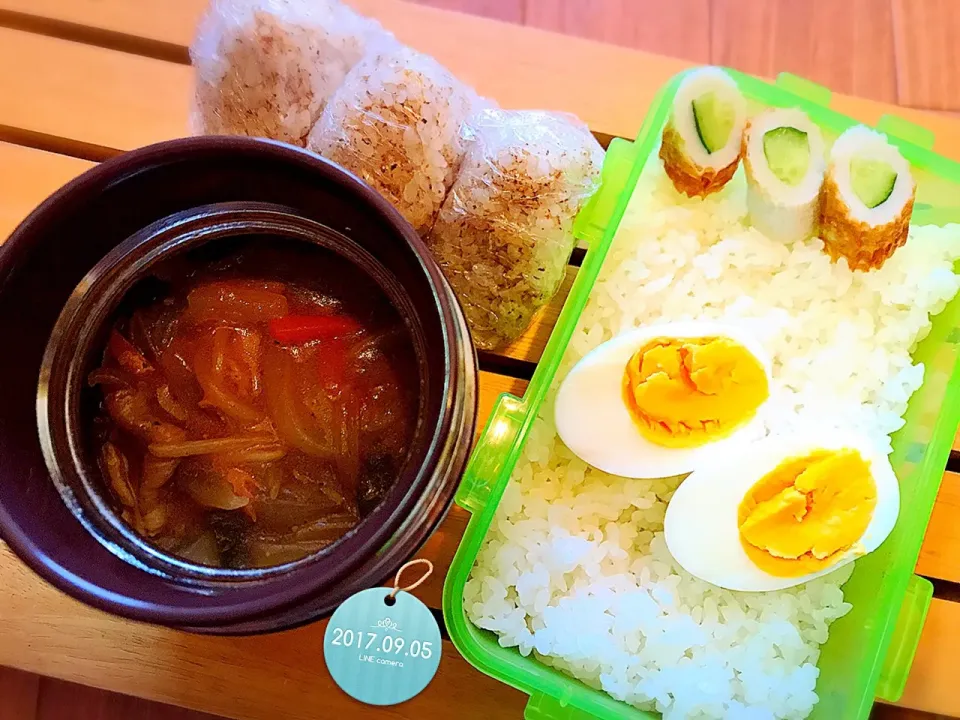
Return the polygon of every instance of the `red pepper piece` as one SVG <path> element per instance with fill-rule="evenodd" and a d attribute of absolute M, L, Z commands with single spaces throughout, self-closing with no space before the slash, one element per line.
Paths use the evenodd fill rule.
<path fill-rule="evenodd" d="M 357 321 L 346 315 L 310 316 L 291 315 L 281 318 L 270 320 L 269 329 L 271 337 L 280 342 L 288 344 L 295 344 L 318 340 L 324 340 L 337 338 L 359 332 L 362 328 Z"/>

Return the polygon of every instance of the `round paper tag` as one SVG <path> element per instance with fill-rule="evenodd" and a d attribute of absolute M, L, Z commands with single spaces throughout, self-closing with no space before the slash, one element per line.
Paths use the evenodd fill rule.
<path fill-rule="evenodd" d="M 339 687 L 356 700 L 373 705 L 392 705 L 406 701 L 420 693 L 430 683 L 438 668 L 441 652 L 441 637 L 438 625 L 429 609 L 416 597 L 404 591 L 398 592 L 392 605 L 385 603 L 391 588 L 370 588 L 351 596 L 338 608 L 328 623 L 324 637 L 324 655 L 329 672 Z"/>

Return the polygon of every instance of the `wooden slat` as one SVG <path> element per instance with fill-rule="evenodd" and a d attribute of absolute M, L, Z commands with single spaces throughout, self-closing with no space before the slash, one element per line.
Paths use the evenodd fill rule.
<path fill-rule="evenodd" d="M 171 2 L 164 0 L 141 2 L 137 0 L 79 0 L 68 2 L 61 0 L 4 0 L 0 5 L 0 11 L 30 15 L 176 45 L 188 46 L 198 21 L 207 5 L 209 0 L 178 0 Z"/>
<path fill-rule="evenodd" d="M 525 13 L 528 0 L 409 0 L 419 5 L 423 5 L 446 10 L 521 24 L 524 22 Z"/>
<path fill-rule="evenodd" d="M 897 101 L 892 22 L 889 0 L 807 0 L 803 2 L 792 0 L 712 0 L 712 46 L 711 61 L 762 76 L 772 76 L 783 71 L 792 72 L 825 85 L 836 91 L 888 102 Z"/>
<path fill-rule="evenodd" d="M 897 706 L 893 706 L 877 703 L 873 708 L 869 716 L 870 720 L 946 720 L 947 716 L 938 715 L 910 709 Z"/>
<path fill-rule="evenodd" d="M 192 37 L 192 31 L 207 4 L 207 0 L 179 0 L 175 3 L 86 0 L 65 3 L 61 0 L 11 0 L 0 5 L 0 9 L 23 14 L 54 18 L 61 21 L 183 46 L 188 45 Z M 522 24 L 528 0 L 413 0 L 415 4 Z M 533 5 L 539 4 L 539 0 L 534 0 Z"/>
<path fill-rule="evenodd" d="M 459 76 L 507 107 L 547 107 L 578 112 L 593 129 L 610 134 L 633 134 L 656 87 L 650 82 L 639 90 L 649 92 L 646 102 L 635 106 L 637 89 L 598 98 L 593 69 L 612 60 L 638 78 L 652 70 L 665 79 L 683 66 L 677 61 L 574 38 L 563 38 L 580 49 L 579 56 L 569 64 L 544 52 L 556 46 L 557 35 L 499 22 L 388 0 L 366 0 L 355 3 L 362 10 L 373 10 L 403 40 L 446 61 Z M 21 90 L 7 95 L 9 102 L 0 101 L 0 124 L 21 127 L 107 147 L 128 148 L 185 133 L 190 68 L 139 57 L 133 64 L 125 53 L 117 53 L 111 68 L 101 66 L 107 50 L 6 30 L 0 32 L 0 87 Z M 144 0 L 143 18 L 169 13 L 183 17 L 182 30 L 166 39 L 188 44 L 201 3 L 194 0 L 172 3 L 161 0 Z M 106 15 L 116 0 L 90 3 L 91 23 Z M 77 97 L 89 78 L 108 78 L 91 97 Z M 50 101 L 18 106 L 13 98 L 48 96 Z M 609 131 L 604 120 L 620 112 L 620 133 Z M 424 33 L 424 21 L 443 24 L 443 32 Z M 0 7 L 30 12 L 31 8 L 4 0 Z M 47 2 L 45 10 L 53 16 L 62 10 L 57 3 Z M 564 91 L 556 84 L 541 87 L 551 72 Z M 113 132 L 115 122 L 133 125 L 122 132 Z M 59 110 L 66 101 L 73 111 L 67 118 Z M 135 35 L 146 19 L 129 24 Z M 513 58 L 506 76 L 502 63 L 506 58 Z M 634 109 L 621 112 L 625 99 Z M 72 8 L 66 16 L 78 21 Z"/>
<path fill-rule="evenodd" d="M 892 0 L 899 102 L 910 106 L 944 110 L 960 110 L 960 50 L 957 43 L 960 30 L 960 5 L 954 0 Z"/>
<path fill-rule="evenodd" d="M 540 107 L 563 110 L 579 115 L 596 133 L 633 138 L 656 92 L 674 74 L 690 64 L 683 61 L 588 40 L 392 0 L 352 0 L 356 8 L 379 19 L 403 41 L 438 58 L 463 79 L 507 107 Z M 69 43 L 47 39 L 41 52 L 36 46 L 23 56 L 12 55 L 0 41 L 0 87 L 22 87 L 34 74 L 42 76 L 54 70 L 62 74 L 62 82 L 84 87 L 90 77 L 110 78 L 110 83 L 96 86 L 111 95 L 100 105 L 78 99 L 68 118 L 59 112 L 56 97 L 39 105 L 27 128 L 37 124 L 57 127 L 59 136 L 78 140 L 78 130 L 95 123 L 111 127 L 117 119 L 116 105 L 128 116 L 157 94 L 182 104 L 188 91 L 166 78 L 155 78 L 149 83 L 130 78 L 121 61 L 101 75 L 77 72 L 75 68 L 97 64 L 86 56 L 77 64 L 74 56 L 88 54 Z M 72 0 L 0 0 L 0 11 L 9 10 L 60 21 L 79 23 L 184 46 L 188 45 L 206 0 Z M 960 160 L 960 125 L 951 117 L 903 108 L 895 112 L 936 132 L 938 152 Z M 832 104 L 837 110 L 872 124 L 893 108 L 878 102 L 836 95 Z M 182 115 L 169 122 L 170 113 L 157 105 L 158 116 L 145 122 L 162 127 L 155 138 L 183 132 Z M 30 90 L 30 98 L 49 89 L 49 80 Z M 141 135 L 141 130 L 127 129 L 111 136 Z M 8 124 L 0 103 L 0 126 Z M 19 117 L 32 114 L 22 111 L 15 114 Z"/>
<path fill-rule="evenodd" d="M 960 715 L 960 688 L 957 681 L 957 649 L 960 644 L 960 603 L 934 599 L 924 625 L 917 653 L 910 672 L 904 694 L 898 705 L 953 717 Z"/>
<path fill-rule="evenodd" d="M 489 372 L 479 371 L 479 383 L 477 429 L 477 433 L 481 432 L 499 396 L 503 393 L 510 393 L 519 397 L 523 395 L 526 389 L 527 381 Z"/>
<path fill-rule="evenodd" d="M 217 716 L 111 692 L 51 678 L 45 677 L 41 679 L 35 720 L 221 720 Z"/>
<path fill-rule="evenodd" d="M 948 471 L 944 476 L 928 526 L 916 568 L 917 573 L 928 577 L 960 583 L 960 525 L 957 521 L 960 516 L 960 475 Z M 960 643 L 960 625 L 956 628 Z"/>
<path fill-rule="evenodd" d="M 188 114 L 191 71 L 189 67 L 8 29 L 0 29 L 0 63 L 4 68 L 0 85 L 5 89 L 0 95 L 0 125 L 76 140 L 94 146 L 124 150 L 188 134 Z"/>
<path fill-rule="evenodd" d="M 669 78 L 691 63 L 644 52 L 502 23 L 482 18 L 467 18 L 394 0 L 351 0 L 351 5 L 378 18 L 402 40 L 434 56 L 483 93 L 498 99 L 506 107 L 543 107 L 561 109 L 579 115 L 594 132 L 633 138 L 656 93 Z M 894 111 L 909 120 L 922 123 L 937 134 L 937 151 L 960 160 L 960 125 L 946 117 L 932 117 L 930 113 L 903 108 L 896 110 L 885 104 L 838 94 L 834 97 L 833 108 L 872 125 L 885 113 Z M 96 3 L 101 0 L 78 0 L 81 4 Z M 103 0 L 107 2 L 126 2 L 130 0 Z M 0 0 L 0 8 L 9 0 Z M 669 4 L 663 2 L 658 12 Z M 147 3 L 164 0 L 143 0 Z"/>
<path fill-rule="evenodd" d="M 359 706 L 333 686 L 322 660 L 322 640 L 326 622 L 272 635 L 241 638 L 204 637 L 146 625 L 135 626 L 86 607 L 66 597 L 39 581 L 0 544 L 0 565 L 4 579 L 4 592 L 0 594 L 0 665 L 13 665 L 34 672 L 120 692 L 136 691 L 139 696 L 236 718 L 300 720 L 356 716 Z M 363 707 L 364 718 L 436 720 L 449 718 L 452 707 L 463 720 L 486 720 L 493 717 L 520 717 L 525 699 L 521 694 L 473 670 L 445 640 L 439 672 L 428 690 L 409 702 L 390 708 Z"/>
<path fill-rule="evenodd" d="M 657 0 L 594 0 L 588 3 L 581 0 L 527 0 L 524 23 L 531 26 L 675 57 L 694 62 L 710 63 L 710 0 L 677 0 L 667 3 Z"/>
<path fill-rule="evenodd" d="M 37 205 L 61 185 L 93 165 L 85 161 L 0 142 L 0 244 L 4 241 L 17 224 Z"/>
<path fill-rule="evenodd" d="M 10 668 L 0 667 L 0 720 L 35 720 L 39 694 L 40 678 L 33 674 Z"/>

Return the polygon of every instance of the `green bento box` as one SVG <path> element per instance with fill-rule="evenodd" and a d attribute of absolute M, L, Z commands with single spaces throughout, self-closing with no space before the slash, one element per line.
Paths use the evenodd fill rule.
<path fill-rule="evenodd" d="M 904 427 L 893 436 L 892 464 L 900 481 L 902 510 L 893 533 L 877 551 L 857 561 L 854 573 L 843 589 L 854 609 L 833 624 L 819 660 L 820 675 L 816 689 L 820 699 L 811 717 L 832 720 L 867 718 L 875 698 L 894 702 L 902 694 L 932 595 L 932 584 L 913 573 L 960 417 L 960 295 L 934 318 L 933 328 L 912 356 L 926 367 L 924 384 L 911 398 Z M 443 610 L 451 639 L 465 658 L 483 672 L 531 695 L 524 717 L 530 720 L 567 720 L 590 717 L 609 719 L 652 717 L 510 648 L 501 648 L 494 634 L 471 625 L 462 606 L 464 587 L 529 432 L 553 380 L 645 164 L 659 161 L 655 151 L 682 75 L 662 87 L 634 142 L 616 139 L 609 148 L 604 165 L 602 188 L 578 217 L 574 232 L 590 247 L 524 398 L 502 395 L 474 451 L 455 501 L 472 514 L 444 586 Z M 942 225 L 960 221 L 960 165 L 933 153 L 933 133 L 893 116 L 885 116 L 878 124 L 911 164 L 917 184 L 914 223 Z M 795 76 L 782 75 L 772 84 L 730 70 L 753 110 L 768 106 L 797 107 L 807 112 L 830 140 L 857 122 L 830 109 L 831 91 Z"/>

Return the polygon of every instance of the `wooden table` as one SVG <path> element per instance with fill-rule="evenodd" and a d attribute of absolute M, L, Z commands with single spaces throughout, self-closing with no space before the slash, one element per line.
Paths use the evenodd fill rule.
<path fill-rule="evenodd" d="M 186 134 L 191 78 L 186 49 L 206 0 L 0 0 L 0 239 L 51 191 L 94 164 L 123 150 Z M 321 644 L 325 623 L 264 637 L 230 638 L 201 637 L 120 620 L 82 606 L 41 582 L 0 543 L 0 664 L 236 718 L 312 718 L 359 715 L 372 718 L 521 718 L 526 696 L 473 670 L 446 640 L 439 672 L 429 690 L 402 706 L 382 709 L 357 705 L 334 687 L 322 663 Z M 404 41 L 437 57 L 465 80 L 506 107 L 543 107 L 576 112 L 601 138 L 633 136 L 656 90 L 685 63 L 659 56 L 389 0 L 355 0 L 356 7 L 380 19 Z M 916 570 L 934 581 L 937 589 L 902 706 L 960 717 L 960 684 L 955 681 L 954 650 L 960 646 L 960 586 L 960 500 L 960 477 L 947 471 Z M 571 266 L 562 293 L 526 334 L 503 353 L 481 358 L 480 425 L 500 392 L 522 394 L 577 269 Z M 836 95 L 833 107 L 872 124 L 885 112 L 895 112 L 934 131 L 937 151 L 960 160 L 960 122 L 953 119 Z M 442 580 L 465 526 L 467 514 L 456 507 L 420 554 L 433 560 L 438 570 L 418 594 L 431 606 L 439 609 Z"/>

